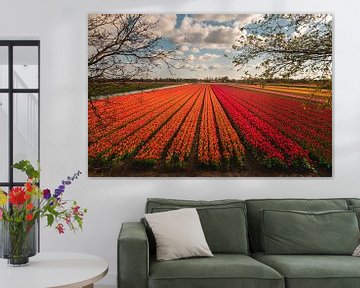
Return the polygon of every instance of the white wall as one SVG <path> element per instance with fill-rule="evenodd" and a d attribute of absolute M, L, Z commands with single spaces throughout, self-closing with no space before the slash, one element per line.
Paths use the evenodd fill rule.
<path fill-rule="evenodd" d="M 189 198 L 196 199 L 284 197 L 360 197 L 360 88 L 359 84 L 360 50 L 360 42 L 357 21 L 360 17 L 360 6 L 357 1 L 345 0 L 340 1 L 332 0 L 273 1 L 185 0 L 179 1 L 155 0 L 0 0 L 0 39 L 41 39 L 41 157 L 43 186 L 54 187 L 65 176 L 80 168 L 84 173 L 80 180 L 71 187 L 66 195 L 70 198 L 75 198 L 90 211 L 86 217 L 84 231 L 74 236 L 70 233 L 60 236 L 48 229 L 42 229 L 42 241 L 41 246 L 43 251 L 76 251 L 96 254 L 105 258 L 110 264 L 109 276 L 101 282 L 115 285 L 116 275 L 116 241 L 121 223 L 125 221 L 138 221 L 144 210 L 144 204 L 147 197 Z M 92 179 L 87 177 L 87 14 L 97 12 L 181 12 L 245 13 L 258 12 L 334 12 L 335 24 L 335 48 L 334 147 L 334 177 L 325 179 L 277 178 L 170 178 L 103 178 Z"/>

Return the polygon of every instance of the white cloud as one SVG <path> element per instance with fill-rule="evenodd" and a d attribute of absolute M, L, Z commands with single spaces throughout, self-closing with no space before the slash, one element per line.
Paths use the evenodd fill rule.
<path fill-rule="evenodd" d="M 194 14 L 190 16 L 197 21 L 212 21 L 221 23 L 235 21 L 239 23 L 241 22 L 243 23 L 247 23 L 251 22 L 252 19 L 254 14 Z"/>
<path fill-rule="evenodd" d="M 196 58 L 193 54 L 192 54 L 188 55 L 189 56 L 185 59 L 190 62 L 194 62 Z"/>
<path fill-rule="evenodd" d="M 148 17 L 153 17 L 158 21 L 157 30 L 161 32 L 161 34 L 164 34 L 169 32 L 175 29 L 176 25 L 176 21 L 177 17 L 176 14 L 152 14 L 154 15 L 149 14 Z"/>
<path fill-rule="evenodd" d="M 208 68 L 210 70 L 233 70 L 234 65 L 230 64 L 225 64 L 213 63 L 215 64 L 211 64 Z"/>
<path fill-rule="evenodd" d="M 238 16 L 242 16 L 244 17 L 240 17 L 234 21 L 233 26 L 234 27 L 241 27 L 245 25 L 249 24 L 254 21 L 262 19 L 264 16 L 264 14 L 241 14 Z"/>
<path fill-rule="evenodd" d="M 213 71 L 217 70 L 222 71 L 229 70 L 227 71 L 233 70 L 233 67 L 235 67 L 231 64 L 226 64 L 214 63 L 210 65 L 206 65 L 205 63 L 201 63 L 195 64 L 196 63 L 190 64 L 192 63 L 187 63 L 180 67 L 183 69 L 193 71 Z"/>
<path fill-rule="evenodd" d="M 216 63 L 209 66 L 210 71 L 211 70 L 215 70 L 218 69 L 222 67 L 220 64 Z"/>
<path fill-rule="evenodd" d="M 209 31 L 207 36 L 202 40 L 207 43 L 226 44 L 231 45 L 236 39 L 240 34 L 238 30 L 238 29 L 230 27 L 220 26 L 218 27 L 215 28 L 217 29 L 213 29 Z"/>
<path fill-rule="evenodd" d="M 208 67 L 206 65 L 202 64 L 198 64 L 196 65 L 192 65 L 190 68 L 191 71 L 204 71 L 208 69 Z"/>
<path fill-rule="evenodd" d="M 180 47 L 180 51 L 185 52 L 189 51 L 189 47 L 186 45 L 181 45 Z"/>
<path fill-rule="evenodd" d="M 174 29 L 163 35 L 168 38 L 177 45 L 184 45 L 190 47 L 195 47 L 197 50 L 205 48 L 210 49 L 230 49 L 234 43 L 243 33 L 240 29 L 240 23 L 244 23 L 244 21 L 250 21 L 256 17 L 252 14 L 220 14 L 215 16 L 210 14 L 198 14 L 191 16 L 185 16 L 182 21 L 180 26 L 178 29 Z M 221 25 L 214 25 L 213 23 L 203 22 L 210 19 L 225 22 L 223 21 L 233 20 L 232 24 L 221 23 Z M 191 52 L 195 52 L 196 50 Z"/>
<path fill-rule="evenodd" d="M 198 60 L 202 62 L 209 61 L 214 59 L 222 57 L 220 56 L 222 55 L 207 53 L 204 54 L 199 56 L 198 55 Z"/>

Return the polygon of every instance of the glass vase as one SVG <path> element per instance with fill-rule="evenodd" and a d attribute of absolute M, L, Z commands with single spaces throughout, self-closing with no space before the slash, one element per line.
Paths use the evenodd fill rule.
<path fill-rule="evenodd" d="M 36 234 L 37 226 L 36 221 L 34 225 L 30 226 L 28 222 L 20 221 L 22 222 L 13 222 L 1 221 L 1 230 L 0 257 L 8 260 L 8 266 L 23 266 L 28 265 L 29 261 L 29 257 L 36 255 L 37 249 L 37 239 Z"/>

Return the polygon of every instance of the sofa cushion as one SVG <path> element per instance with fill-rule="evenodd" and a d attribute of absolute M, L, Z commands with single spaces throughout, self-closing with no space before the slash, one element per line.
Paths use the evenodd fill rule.
<path fill-rule="evenodd" d="M 251 256 L 257 260 L 273 268 L 285 277 L 286 288 L 316 288 L 320 287 L 333 288 L 356 288 L 360 287 L 360 258 L 358 257 L 337 255 L 266 255 L 263 253 L 256 253 Z"/>
<path fill-rule="evenodd" d="M 250 287 L 263 288 L 285 288 L 284 279 L 277 271 L 245 255 L 225 254 L 216 254 L 212 257 L 206 259 L 202 258 L 184 259 L 172 261 L 158 262 L 154 260 L 150 261 L 149 276 L 149 288 L 185 288 L 220 288 Z"/>
<path fill-rule="evenodd" d="M 348 210 L 347 199 L 255 199 L 253 200 L 246 200 L 246 202 L 248 217 L 249 231 L 251 247 L 253 251 L 262 251 L 260 227 L 261 220 L 261 216 L 260 211 L 266 209 L 290 210 L 309 211 L 317 211 L 340 210 Z"/>
<path fill-rule="evenodd" d="M 176 209 L 191 207 L 197 209 L 205 237 L 210 249 L 214 253 L 231 253 L 248 254 L 247 220 L 245 202 L 240 200 L 227 200 L 205 201 L 180 200 L 166 199 L 148 199 L 146 207 L 146 213 L 150 213 L 163 212 Z M 152 239 L 151 232 L 148 238 Z"/>
<path fill-rule="evenodd" d="M 198 257 L 213 256 L 206 241 L 197 211 L 195 208 L 186 208 L 177 210 L 158 213 L 145 214 L 145 217 L 148 222 L 155 237 L 157 246 L 156 254 L 157 260 L 161 261 L 178 259 L 181 258 Z"/>
<path fill-rule="evenodd" d="M 311 212 L 276 210 L 262 210 L 262 232 L 264 248 L 266 254 L 325 254 L 352 255 L 359 242 L 359 236 L 360 236 L 357 217 L 355 212 L 346 210 L 338 211 Z"/>

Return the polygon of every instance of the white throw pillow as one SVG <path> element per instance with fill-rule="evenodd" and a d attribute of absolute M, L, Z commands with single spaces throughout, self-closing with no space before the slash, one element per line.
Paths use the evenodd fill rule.
<path fill-rule="evenodd" d="M 353 256 L 360 257 L 360 244 L 359 244 L 354 251 L 352 255 Z"/>
<path fill-rule="evenodd" d="M 206 256 L 213 256 L 206 241 L 198 214 L 195 208 L 186 208 L 177 210 L 159 213 L 145 214 L 145 217 L 155 237 L 156 243 L 157 260 L 159 261 L 172 260 L 182 258 Z"/>

